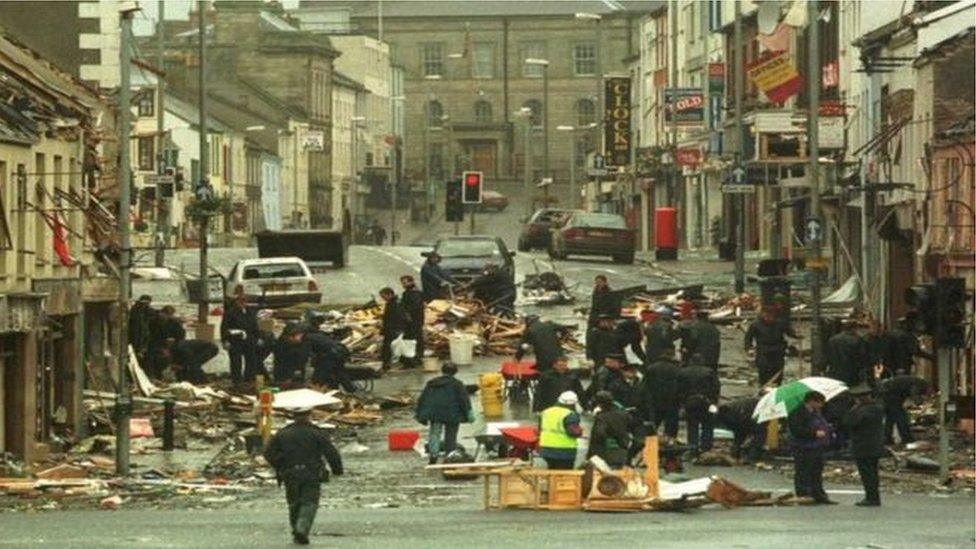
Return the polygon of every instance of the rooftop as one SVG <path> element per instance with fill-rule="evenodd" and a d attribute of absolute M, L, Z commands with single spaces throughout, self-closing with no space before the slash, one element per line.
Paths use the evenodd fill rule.
<path fill-rule="evenodd" d="M 382 14 L 384 18 L 447 17 L 550 16 L 572 16 L 576 13 L 590 13 L 602 15 L 648 13 L 661 6 L 663 1 L 574 0 L 531 1 L 527 2 L 498 0 L 455 0 L 433 1 L 387 0 L 382 2 Z M 302 9 L 349 9 L 353 18 L 361 18 L 378 17 L 378 1 L 362 0 L 302 0 L 300 5 Z"/>

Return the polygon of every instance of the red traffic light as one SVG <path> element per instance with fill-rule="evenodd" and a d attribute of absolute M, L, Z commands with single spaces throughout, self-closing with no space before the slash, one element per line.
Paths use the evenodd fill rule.
<path fill-rule="evenodd" d="M 478 171 L 467 171 L 462 173 L 463 189 L 462 202 L 466 204 L 480 204 L 482 200 L 483 173 Z"/>
<path fill-rule="evenodd" d="M 465 174 L 465 184 L 469 186 L 475 186 L 480 185 L 481 181 L 481 173 L 469 173 L 471 172 Z"/>

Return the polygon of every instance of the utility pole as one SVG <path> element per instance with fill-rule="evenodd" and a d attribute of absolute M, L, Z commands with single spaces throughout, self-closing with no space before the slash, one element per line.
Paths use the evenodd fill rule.
<path fill-rule="evenodd" d="M 199 75 L 198 89 L 199 133 L 199 176 L 201 181 L 197 182 L 201 191 L 209 187 L 209 161 L 208 134 L 206 112 L 206 42 L 205 38 L 206 24 L 206 0 L 198 0 L 198 37 Z M 201 215 L 199 234 L 199 262 L 201 286 L 200 299 L 198 306 L 198 325 L 204 326 L 208 325 L 209 298 L 208 269 L 208 238 L 209 218 Z M 197 192 L 198 197 L 205 193 Z"/>
<path fill-rule="evenodd" d="M 424 176 L 425 200 L 425 213 L 424 220 L 430 221 L 431 206 L 432 202 L 431 183 L 430 148 L 430 103 L 431 99 L 428 95 L 428 100 L 425 102 L 424 111 L 423 154 Z"/>
<path fill-rule="evenodd" d="M 811 336 L 812 370 L 815 375 L 820 373 L 823 364 L 821 334 L 821 265 L 822 259 L 821 240 L 823 236 L 819 173 L 819 118 L 821 74 L 819 35 L 819 0 L 808 0 L 808 7 L 808 115 L 807 128 L 808 150 L 808 180 L 810 187 L 810 212 L 807 222 L 808 232 L 807 237 L 811 255 L 811 309 L 812 313 Z"/>
<path fill-rule="evenodd" d="M 568 207 L 575 210 L 577 201 L 576 167 L 577 159 L 577 131 L 575 127 L 569 133 L 570 137 L 571 151 L 570 177 L 569 202 Z"/>
<path fill-rule="evenodd" d="M 670 87 L 677 89 L 679 75 L 677 50 L 678 46 L 678 0 L 670 0 L 668 7 L 670 18 L 670 31 L 671 67 L 669 81 Z M 671 165 L 670 174 L 670 182 L 666 189 L 666 203 L 669 207 L 675 205 L 674 199 L 679 181 L 677 158 L 677 126 L 676 121 L 672 120 L 670 131 Z"/>
<path fill-rule="evenodd" d="M 735 0 L 734 39 L 735 119 L 736 145 L 734 171 L 737 179 L 742 178 L 744 157 L 743 104 L 743 98 L 745 82 L 744 51 L 742 28 L 741 0 Z M 745 194 L 737 193 L 732 196 L 735 239 L 735 290 L 738 295 L 744 292 L 745 283 L 744 228 Z M 744 182 L 736 180 L 737 185 Z"/>
<path fill-rule="evenodd" d="M 532 180 L 531 155 L 530 141 L 531 137 L 531 115 L 522 111 L 524 124 L 523 152 L 524 158 L 523 164 L 525 185 L 527 195 L 525 200 L 526 206 L 526 221 L 532 214 L 532 196 L 533 192 L 531 180 Z"/>
<path fill-rule="evenodd" d="M 544 144 L 543 167 L 544 177 L 550 177 L 549 151 L 550 147 L 549 132 L 549 81 L 548 72 L 549 66 L 548 61 L 542 66 L 543 72 L 543 134 Z M 544 206 L 548 206 L 547 202 Z"/>
<path fill-rule="evenodd" d="M 117 220 L 120 232 L 121 248 L 119 291 L 119 313 L 118 386 L 115 409 L 116 425 L 116 473 L 120 476 L 129 475 L 131 397 L 128 391 L 127 371 L 129 362 L 129 345 L 128 322 L 131 287 L 130 273 L 132 258 L 130 231 L 131 168 L 129 153 L 130 144 L 131 62 L 132 20 L 135 9 L 128 9 L 120 12 L 120 86 L 118 98 L 118 122 L 120 130 L 118 179 L 120 188 L 119 214 Z"/>
<path fill-rule="evenodd" d="M 166 173 L 166 136 L 164 127 L 165 81 L 162 75 L 156 75 L 156 89 L 157 101 L 155 106 L 156 116 L 156 127 L 157 137 L 156 142 L 157 174 L 161 176 Z M 157 214 L 156 219 L 158 238 L 157 248 L 155 256 L 155 267 L 164 267 L 165 251 L 169 241 L 169 233 L 168 206 L 162 195 L 159 182 L 156 186 L 156 196 Z M 165 4 L 163 0 L 157 0 L 157 24 L 156 28 L 157 48 L 157 69 L 164 72 L 164 50 L 165 46 L 164 33 Z"/>

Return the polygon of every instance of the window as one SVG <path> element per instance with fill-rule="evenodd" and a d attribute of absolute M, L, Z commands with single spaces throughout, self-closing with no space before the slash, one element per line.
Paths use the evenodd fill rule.
<path fill-rule="evenodd" d="M 490 103 L 483 100 L 479 100 L 474 105 L 474 118 L 476 122 L 483 123 L 489 123 L 492 119 L 492 107 Z"/>
<path fill-rule="evenodd" d="M 542 78 L 544 68 L 540 65 L 531 65 L 524 62 L 525 59 L 536 58 L 546 58 L 545 51 L 545 42 L 541 41 L 533 41 L 523 43 L 520 50 L 520 58 L 523 64 L 523 68 L 522 73 L 524 77 L 533 78 Z"/>
<path fill-rule="evenodd" d="M 444 57 L 443 52 L 443 45 L 440 43 L 430 43 L 422 45 L 422 62 L 423 74 L 426 76 L 438 76 L 443 74 Z"/>
<path fill-rule="evenodd" d="M 494 78 L 494 44 L 490 43 L 476 43 L 473 48 L 472 69 L 472 77 L 477 78 Z"/>
<path fill-rule="evenodd" d="M 694 44 L 698 33 L 696 15 L 696 2 L 691 2 L 686 8 L 687 21 L 686 25 L 687 33 L 686 42 L 689 44 Z"/>
<path fill-rule="evenodd" d="M 532 126 L 537 127 L 542 126 L 542 105 L 540 101 L 532 99 L 526 102 L 523 106 L 531 110 L 531 122 Z"/>
<path fill-rule="evenodd" d="M 589 99 L 579 99 L 576 104 L 577 126 L 585 126 L 595 122 L 595 109 L 594 102 Z"/>
<path fill-rule="evenodd" d="M 154 139 L 151 137 L 140 137 L 138 140 L 138 168 L 142 171 L 153 171 Z"/>
<path fill-rule="evenodd" d="M 597 70 L 597 49 L 595 43 L 585 43 L 575 45 L 573 50 L 574 68 L 574 74 L 578 76 L 591 76 L 596 74 Z"/>
<path fill-rule="evenodd" d="M 441 127 L 443 122 L 443 108 L 440 102 L 436 100 L 428 101 L 427 118 L 428 116 L 428 127 Z"/>
<path fill-rule="evenodd" d="M 154 95 L 153 97 L 154 90 L 149 90 L 141 95 L 138 102 L 138 115 L 141 117 L 150 117 L 154 115 Z"/>
<path fill-rule="evenodd" d="M 708 0 L 709 31 L 717 31 L 722 25 L 722 6 L 720 0 Z M 856 12 L 859 10 L 855 9 L 851 12 Z"/>

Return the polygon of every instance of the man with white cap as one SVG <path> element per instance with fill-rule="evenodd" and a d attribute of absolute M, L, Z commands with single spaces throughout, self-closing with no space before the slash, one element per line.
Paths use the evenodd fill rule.
<path fill-rule="evenodd" d="M 293 408 L 295 421 L 278 431 L 270 440 L 264 454 L 267 461 L 275 469 L 279 482 L 285 484 L 293 540 L 296 544 L 305 545 L 309 543 L 308 535 L 314 521 L 320 498 L 320 484 L 328 479 L 329 468 L 336 476 L 344 473 L 341 457 L 326 432 L 310 422 L 311 408 Z M 328 470 L 323 463 L 323 457 L 328 463 Z"/>
<path fill-rule="evenodd" d="M 540 435 L 539 440 L 540 454 L 546 462 L 549 469 L 573 469 L 575 465 L 578 441 L 583 434 L 580 417 L 577 411 L 578 398 L 577 394 L 571 391 L 566 391 L 558 396 L 557 404 L 545 409 L 540 416 Z"/>

